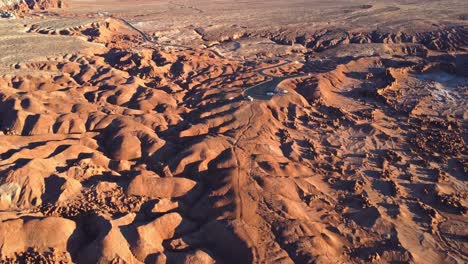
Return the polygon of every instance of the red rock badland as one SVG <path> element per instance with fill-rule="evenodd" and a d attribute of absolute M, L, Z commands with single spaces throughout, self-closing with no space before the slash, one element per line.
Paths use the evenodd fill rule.
<path fill-rule="evenodd" d="M 394 1 L 331 1 L 261 1 L 114 1 L 5 1 L 2 8 L 18 15 L 0 19 L 0 262 L 4 263 L 400 263 L 466 263 L 467 259 L 467 134 L 468 42 L 467 5 L 465 1 Z"/>

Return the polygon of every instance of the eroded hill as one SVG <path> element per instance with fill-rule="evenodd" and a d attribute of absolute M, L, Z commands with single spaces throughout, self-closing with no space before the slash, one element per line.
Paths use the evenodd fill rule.
<path fill-rule="evenodd" d="M 50 53 L 4 65 L 0 83 L 0 254 L 3 262 L 146 263 L 438 263 L 462 263 L 467 261 L 466 227 L 467 189 L 466 111 L 468 79 L 467 28 L 463 25 L 449 25 L 433 30 L 382 33 L 372 30 L 359 32 L 329 30 L 318 32 L 252 30 L 242 34 L 195 29 L 203 45 L 177 44 L 138 28 L 128 20 L 115 15 L 102 13 L 85 16 L 45 12 L 46 19 L 36 19 L 34 13 L 20 23 L 24 24 L 23 35 L 35 36 L 45 41 L 49 38 L 79 40 L 84 49 L 70 47 L 60 55 Z M 372 9 L 372 5 L 350 10 L 356 12 Z M 196 12 L 197 6 L 182 6 Z"/>

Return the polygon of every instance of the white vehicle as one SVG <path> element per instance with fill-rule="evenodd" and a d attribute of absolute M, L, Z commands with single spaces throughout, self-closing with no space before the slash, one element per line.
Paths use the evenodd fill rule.
<path fill-rule="evenodd" d="M 273 96 L 276 94 L 273 92 L 266 92 L 266 95 L 269 96 Z"/>
<path fill-rule="evenodd" d="M 249 101 L 253 101 L 254 100 L 251 96 L 247 96 L 247 98 Z"/>

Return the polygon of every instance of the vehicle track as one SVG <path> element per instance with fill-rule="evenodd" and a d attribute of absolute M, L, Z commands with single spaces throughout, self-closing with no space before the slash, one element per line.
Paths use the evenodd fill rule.
<path fill-rule="evenodd" d="M 245 124 L 245 129 L 241 130 L 239 136 L 235 140 L 231 148 L 234 154 L 236 161 L 236 166 L 237 168 L 236 179 L 232 180 L 235 185 L 234 192 L 239 203 L 236 210 L 236 218 L 241 222 L 240 226 L 247 239 L 249 244 L 252 245 L 253 257 L 253 263 L 259 263 L 259 255 L 257 247 L 256 248 L 255 243 L 249 234 L 249 231 L 245 229 L 244 225 L 248 224 L 244 221 L 244 216 L 243 212 L 244 204 L 241 190 L 243 185 L 242 182 L 242 176 L 243 178 L 241 163 L 237 152 L 238 148 L 238 145 L 241 141 L 244 136 L 246 131 L 250 129 L 252 125 L 252 121 L 255 115 L 251 105 L 249 105 L 250 115 L 248 119 L 246 126 Z"/>
<path fill-rule="evenodd" d="M 194 48 L 187 46 L 175 44 L 160 43 L 158 42 L 153 40 L 144 32 L 136 27 L 126 20 L 125 19 L 112 16 L 109 16 L 112 18 L 120 21 L 130 28 L 135 31 L 140 35 L 141 35 L 144 41 L 147 42 L 160 46 L 165 47 L 173 47 L 187 49 L 191 50 Z"/>

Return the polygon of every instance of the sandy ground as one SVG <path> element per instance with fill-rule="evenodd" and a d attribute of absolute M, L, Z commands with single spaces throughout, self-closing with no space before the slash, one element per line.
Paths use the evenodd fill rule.
<path fill-rule="evenodd" d="M 29 19 L 19 20 L 2 20 L 0 24 L 0 29 L 1 33 L 0 40 L 0 48 L 2 52 L 0 59 L 0 73 L 7 73 L 11 70 L 11 66 L 19 62 L 29 61 L 37 59 L 45 59 L 67 54 L 85 49 L 96 45 L 89 43 L 78 38 L 68 38 L 64 36 L 49 36 L 29 34 L 25 31 L 29 30 L 24 25 L 28 23 L 35 23 L 32 21 L 39 21 Z"/>
<path fill-rule="evenodd" d="M 463 1 L 338 1 L 114 1 L 69 1 L 67 9 L 40 9 L 58 5 L 51 0 L 23 8 L 16 19 L 0 19 L 0 261 L 7 263 L 438 263 L 467 263 L 467 125 L 468 51 L 467 4 Z"/>
<path fill-rule="evenodd" d="M 90 1 L 72 0 L 69 5 L 72 11 L 86 13 L 105 12 L 129 19 L 139 27 L 169 41 L 192 43 L 198 38 L 193 29 L 203 29 L 205 37 L 215 41 L 221 35 L 227 36 L 249 32 L 266 31 L 273 33 L 287 30 L 303 32 L 318 32 L 324 30 L 350 30 L 360 32 L 378 30 L 389 32 L 403 31 L 412 32 L 436 30 L 452 24 L 467 25 L 466 15 L 466 1 L 423 1 L 390 1 L 348 1 L 344 0 L 334 1 L 319 1 L 315 0 L 297 1 L 231 1 L 227 0 L 215 1 L 139 1 L 137 6 L 131 1 L 120 0 Z"/>

